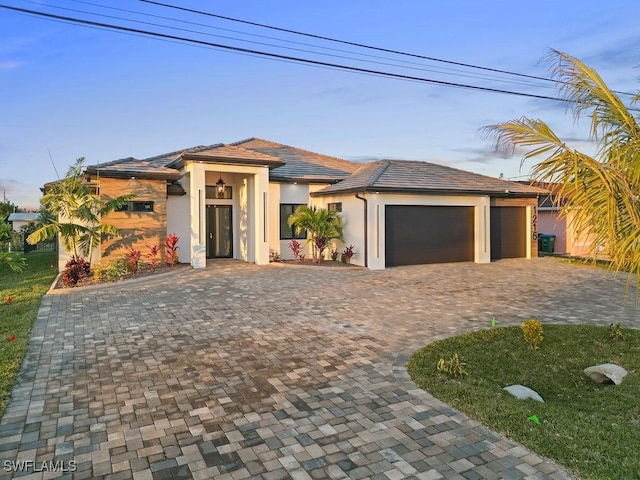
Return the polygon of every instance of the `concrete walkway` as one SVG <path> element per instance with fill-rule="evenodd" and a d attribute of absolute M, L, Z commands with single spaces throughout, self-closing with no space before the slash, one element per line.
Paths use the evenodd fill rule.
<path fill-rule="evenodd" d="M 640 313 L 632 298 L 624 305 L 625 278 L 604 277 L 603 270 L 571 265 L 550 258 L 531 260 L 507 260 L 486 265 L 456 264 L 403 267 L 374 273 L 360 268 L 315 268 L 292 266 L 257 266 L 236 261 L 213 261 L 206 270 L 185 269 L 167 276 L 43 297 L 27 358 L 0 428 L 0 477 L 42 478 L 177 479 L 403 479 L 568 479 L 556 465 L 494 434 L 421 391 L 409 381 L 403 364 L 413 349 L 440 337 L 487 326 L 494 315 L 501 325 L 517 323 L 534 316 L 545 322 L 608 324 L 612 322 L 637 327 Z M 22 472 L 8 472 L 18 461 L 24 462 Z"/>

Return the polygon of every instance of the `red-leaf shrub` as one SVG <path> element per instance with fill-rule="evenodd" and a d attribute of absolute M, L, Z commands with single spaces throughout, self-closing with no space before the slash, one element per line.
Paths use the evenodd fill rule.
<path fill-rule="evenodd" d="M 173 233 L 167 236 L 165 240 L 165 249 L 166 263 L 171 267 L 177 263 L 178 263 L 178 253 L 179 247 L 176 246 L 179 240 L 179 237 Z"/>
<path fill-rule="evenodd" d="M 140 250 L 138 250 L 133 247 L 131 247 L 127 256 L 127 261 L 132 273 L 136 276 L 138 273 L 142 254 Z"/>
<path fill-rule="evenodd" d="M 150 268 L 151 266 L 152 271 L 155 271 L 158 265 L 159 261 L 160 247 L 156 244 L 148 246 L 149 252 L 146 256 L 149 260 Z"/>
<path fill-rule="evenodd" d="M 80 280 L 91 276 L 90 264 L 80 257 L 72 257 L 66 264 L 62 274 L 62 282 L 64 287 L 71 287 L 76 285 Z"/>

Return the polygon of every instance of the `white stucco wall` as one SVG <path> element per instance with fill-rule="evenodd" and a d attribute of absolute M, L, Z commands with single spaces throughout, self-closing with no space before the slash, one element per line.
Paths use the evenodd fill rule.
<path fill-rule="evenodd" d="M 355 253 L 351 260 L 352 264 L 363 266 L 365 262 L 364 239 L 364 202 L 356 198 L 354 194 L 338 196 L 325 196 L 313 198 L 314 205 L 317 205 L 326 208 L 329 203 L 342 203 L 342 209 L 341 216 L 343 220 L 345 243 L 338 241 L 333 242 L 333 248 L 341 254 L 347 246 L 353 245 Z"/>
<path fill-rule="evenodd" d="M 196 269 L 206 267 L 206 204 L 232 204 L 233 246 L 233 257 L 260 264 L 267 264 L 269 259 L 267 231 L 269 226 L 264 224 L 266 218 L 265 211 L 268 201 L 268 166 L 254 166 L 215 164 L 209 164 L 197 162 L 188 162 L 183 172 L 187 174 L 182 186 L 187 190 L 189 219 L 191 263 Z M 212 199 L 205 199 L 205 185 L 213 185 L 220 175 L 228 185 L 233 187 L 232 200 Z"/>
<path fill-rule="evenodd" d="M 327 184 L 305 184 L 283 183 L 269 183 L 269 205 L 268 209 L 269 225 L 269 249 L 274 252 L 278 253 L 282 259 L 294 259 L 293 255 L 289 245 L 291 240 L 280 240 L 280 204 L 298 204 L 322 206 L 322 201 L 310 198 L 309 193 L 319 190 L 327 186 Z M 306 257 L 310 257 L 310 246 L 304 239 L 300 239 L 299 241 L 303 246 Z"/>
<path fill-rule="evenodd" d="M 479 263 L 490 263 L 490 200 L 488 196 L 458 196 L 436 195 L 384 194 L 367 193 L 359 195 L 367 199 L 367 267 L 373 270 L 385 269 L 385 205 L 457 206 L 474 206 L 474 262 Z M 342 196 L 318 197 L 324 205 L 334 202 L 342 202 L 342 215 L 345 221 L 345 245 L 354 244 L 356 255 L 351 263 L 363 266 L 365 262 L 364 229 L 364 202 L 351 194 Z"/>
<path fill-rule="evenodd" d="M 179 249 L 179 259 L 180 263 L 191 263 L 191 238 L 190 227 L 189 204 L 189 194 L 186 195 L 180 196 L 169 196 L 167 199 L 167 235 L 173 233 L 179 237 L 178 245 Z M 188 192 L 189 190 L 189 180 L 188 175 L 182 181 L 183 188 Z M 160 248 L 164 248 L 162 244 Z"/>

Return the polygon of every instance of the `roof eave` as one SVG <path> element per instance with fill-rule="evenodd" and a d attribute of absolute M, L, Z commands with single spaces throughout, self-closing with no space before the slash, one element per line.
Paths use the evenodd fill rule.
<path fill-rule="evenodd" d="M 222 156 L 201 155 L 189 154 L 183 154 L 177 159 L 169 164 L 170 167 L 179 169 L 183 167 L 186 161 L 195 161 L 207 163 L 220 163 L 237 165 L 262 166 L 266 166 L 270 168 L 275 168 L 285 165 L 285 162 L 280 160 L 262 159 L 251 159 L 233 158 Z"/>
<path fill-rule="evenodd" d="M 357 187 L 326 191 L 320 190 L 309 194 L 314 197 L 319 196 L 344 195 L 358 193 L 393 193 L 422 195 L 426 194 L 433 195 L 460 195 L 471 196 L 484 195 L 496 198 L 536 198 L 539 194 L 536 192 L 517 192 L 509 191 L 509 192 L 490 190 L 448 190 L 426 189 L 404 188 L 382 187 L 369 186 L 365 187 Z"/>
<path fill-rule="evenodd" d="M 171 172 L 147 172 L 135 170 L 124 170 L 112 171 L 99 169 L 92 169 L 87 168 L 85 174 L 99 176 L 105 178 L 128 179 L 134 177 L 140 179 L 174 180 L 179 180 L 182 176 L 179 171 Z"/>
<path fill-rule="evenodd" d="M 270 182 L 287 183 L 319 184 L 335 184 L 345 179 L 346 178 L 324 177 L 315 177 L 311 178 L 307 177 L 279 177 L 271 174 L 269 180 Z"/>

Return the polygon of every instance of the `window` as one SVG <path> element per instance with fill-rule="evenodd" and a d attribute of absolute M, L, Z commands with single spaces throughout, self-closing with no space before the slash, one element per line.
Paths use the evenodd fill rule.
<path fill-rule="evenodd" d="M 298 234 L 295 228 L 295 224 L 290 227 L 287 222 L 290 215 L 292 215 L 299 206 L 302 206 L 299 204 L 280 204 L 280 239 L 284 240 L 297 239 L 307 239 L 307 234 L 306 230 Z"/>
<path fill-rule="evenodd" d="M 131 202 L 126 202 L 119 208 L 115 211 L 124 212 L 154 212 L 154 201 L 133 201 Z"/>
<path fill-rule="evenodd" d="M 327 210 L 331 211 L 342 212 L 342 203 L 340 202 L 336 202 L 338 203 L 328 203 L 327 206 Z"/>
<path fill-rule="evenodd" d="M 205 195 L 206 199 L 232 199 L 232 186 L 225 186 L 222 194 L 218 193 L 217 186 L 213 185 L 206 185 L 205 188 Z"/>

